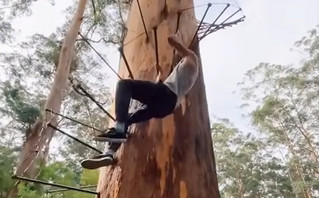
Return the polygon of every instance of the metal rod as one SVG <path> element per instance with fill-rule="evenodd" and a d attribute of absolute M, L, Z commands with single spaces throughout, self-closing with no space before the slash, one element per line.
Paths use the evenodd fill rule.
<path fill-rule="evenodd" d="M 124 55 L 124 50 L 123 46 L 120 46 L 118 49 L 118 50 L 123 58 L 124 61 L 127 69 L 129 73 L 130 78 L 133 79 L 134 79 L 133 75 L 127 60 L 125 54 Z"/>
<path fill-rule="evenodd" d="M 78 90 L 76 88 L 74 84 L 73 83 L 72 87 L 74 91 L 78 94 L 82 96 L 86 96 L 86 95 L 82 93 Z"/>
<path fill-rule="evenodd" d="M 154 27 L 153 29 L 154 33 L 155 43 L 155 51 L 156 61 L 156 65 L 159 66 L 159 61 L 158 50 L 158 46 L 157 31 L 157 27 Z"/>
<path fill-rule="evenodd" d="M 200 4 L 200 5 L 189 7 L 182 9 L 179 11 L 182 12 L 187 11 L 187 10 L 196 8 L 201 7 L 206 5 L 208 4 Z"/>
<path fill-rule="evenodd" d="M 86 94 L 80 92 L 76 87 L 76 86 L 73 82 L 72 80 L 69 81 L 72 83 L 72 87 L 75 92 L 80 95 L 83 96 L 87 97 L 87 95 L 84 95 Z M 103 103 L 96 101 L 98 103 L 102 105 L 106 103 L 107 103 L 107 101 Z"/>
<path fill-rule="evenodd" d="M 64 118 L 76 123 L 80 124 L 81 125 L 92 129 L 100 132 L 103 132 L 103 130 L 101 130 L 86 124 L 74 119 L 64 115 L 58 113 L 48 109 L 45 109 L 45 111 L 49 112 Z"/>
<path fill-rule="evenodd" d="M 231 4 L 226 4 L 226 6 L 222 11 L 213 22 L 207 29 L 204 33 L 203 35 L 206 35 L 207 33 L 210 29 L 211 27 L 212 29 L 213 24 L 214 26 L 217 21 L 223 14 L 228 8 L 230 5 Z"/>
<path fill-rule="evenodd" d="M 177 24 L 175 32 L 176 34 L 179 28 L 180 20 L 180 19 L 182 12 L 180 11 L 178 12 L 177 13 Z"/>
<path fill-rule="evenodd" d="M 91 48 L 102 60 L 117 76 L 121 79 L 122 79 L 118 74 L 112 67 L 104 58 L 90 43 L 80 32 L 79 34 L 82 38 Z"/>
<path fill-rule="evenodd" d="M 115 121 L 115 118 L 107 111 L 103 108 L 101 104 L 96 101 L 80 84 L 76 86 L 89 98 L 105 113 L 114 121 Z"/>
<path fill-rule="evenodd" d="M 25 181 L 30 182 L 37 183 L 41 184 L 46 185 L 57 187 L 58 187 L 70 190 L 78 191 L 80 192 L 92 194 L 99 195 L 99 193 L 94 191 L 92 191 L 81 189 L 75 187 L 67 186 L 65 185 L 52 183 L 40 180 L 33 179 L 25 177 L 21 177 L 16 175 L 14 175 L 13 174 L 12 179 L 16 179 Z"/>
<path fill-rule="evenodd" d="M 240 11 L 242 10 L 240 9 L 239 9 L 231 15 L 223 21 L 222 20 L 221 24 L 218 25 L 209 32 L 212 32 L 220 26 L 222 25 L 236 14 Z M 206 35 L 208 32 L 210 28 L 210 26 L 203 35 L 203 36 L 207 36 Z"/>
<path fill-rule="evenodd" d="M 209 27 L 210 29 L 212 27 L 223 14 L 228 8 L 230 5 L 231 4 L 227 4 L 226 6 L 222 11 L 213 22 Z"/>
<path fill-rule="evenodd" d="M 198 31 L 202 24 L 208 12 L 208 11 L 212 4 L 210 2 L 209 4 L 208 2 L 207 7 L 203 16 L 197 28 L 195 33 L 194 33 L 193 37 L 189 46 L 190 49 L 191 47 L 192 46 L 195 39 L 197 35 Z"/>
<path fill-rule="evenodd" d="M 175 33 L 177 33 L 179 29 L 180 19 L 182 13 L 183 12 L 179 11 L 177 13 L 177 23 Z M 174 67 L 174 59 L 175 55 L 174 57 L 176 51 L 174 47 L 173 51 L 173 55 L 171 63 L 172 63 L 171 66 L 170 73 L 173 71 Z"/>
<path fill-rule="evenodd" d="M 242 17 L 234 21 L 230 22 L 217 25 L 215 26 L 218 27 L 212 30 L 209 30 L 204 36 L 204 34 L 198 39 L 201 40 L 207 36 L 209 34 L 214 32 L 218 30 L 226 27 L 229 26 L 235 25 L 244 20 L 245 16 Z"/>
<path fill-rule="evenodd" d="M 96 19 L 96 10 L 94 0 L 91 0 L 92 5 L 93 9 L 94 20 L 97 20 Z M 97 21 L 95 21 L 95 22 L 96 22 Z"/>
<path fill-rule="evenodd" d="M 48 191 L 45 193 L 55 193 L 60 192 L 67 191 L 70 189 L 59 189 L 55 190 Z M 88 186 L 80 186 L 79 189 L 93 188 L 98 186 L 96 185 L 90 185 Z"/>
<path fill-rule="evenodd" d="M 239 9 L 227 18 L 221 23 L 223 24 L 231 18 L 236 14 L 241 11 L 241 8 L 239 8 Z"/>
<path fill-rule="evenodd" d="M 78 142 L 87 147 L 92 148 L 90 149 L 94 150 L 99 153 L 102 154 L 103 152 L 92 146 L 73 136 L 62 130 L 54 126 L 50 123 L 48 123 L 47 126 L 52 128 L 58 131 L 64 135 L 65 135 Z"/>
<path fill-rule="evenodd" d="M 145 32 L 143 32 L 141 33 L 134 38 L 129 41 L 127 41 L 127 42 L 123 44 L 123 47 L 129 44 L 141 36 L 145 34 Z"/>
<path fill-rule="evenodd" d="M 139 1 L 140 0 L 137 0 L 137 2 L 138 6 L 142 21 L 145 32 L 148 40 L 149 40 L 149 35 L 148 35 L 145 23 L 141 8 Z"/>

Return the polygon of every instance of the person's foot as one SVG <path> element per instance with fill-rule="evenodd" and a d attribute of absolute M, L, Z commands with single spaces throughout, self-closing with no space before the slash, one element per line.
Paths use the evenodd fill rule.
<path fill-rule="evenodd" d="M 115 128 L 110 128 L 107 132 L 100 135 L 95 136 L 93 139 L 96 141 L 106 142 L 119 143 L 126 142 L 127 138 L 127 133 L 123 133 L 117 132 Z"/>
<path fill-rule="evenodd" d="M 86 169 L 96 169 L 104 166 L 108 166 L 114 164 L 115 161 L 112 154 L 106 154 L 102 155 L 99 155 L 94 157 L 90 159 L 86 159 L 81 162 L 81 166 Z"/>

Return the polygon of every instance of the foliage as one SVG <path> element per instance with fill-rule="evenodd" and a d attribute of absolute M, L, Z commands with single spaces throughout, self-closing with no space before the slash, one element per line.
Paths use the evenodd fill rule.
<path fill-rule="evenodd" d="M 19 89 L 14 88 L 10 87 L 10 85 L 8 82 L 7 86 L 4 87 L 3 94 L 4 95 L 7 108 L 7 110 L 12 111 L 11 112 L 7 112 L 5 113 L 10 114 L 12 113 L 14 117 L 18 117 L 16 119 L 21 123 L 30 125 L 33 124 L 40 115 L 40 111 L 39 108 L 35 107 L 30 104 L 25 103 L 26 99 L 25 96 L 22 95 Z M 7 111 L 5 109 L 2 111 Z"/>
<path fill-rule="evenodd" d="M 289 177 L 288 170 L 283 161 L 275 155 L 270 152 L 275 149 L 268 147 L 264 138 L 258 138 L 251 134 L 250 133 L 246 134 L 233 127 L 228 120 L 221 120 L 212 124 L 212 134 L 214 142 L 214 148 L 217 166 L 217 170 L 220 189 L 222 197 L 228 198 L 247 197 L 288 197 L 293 197 L 294 195 L 291 181 Z"/>
<path fill-rule="evenodd" d="M 14 182 L 11 178 L 11 177 L 13 173 L 13 165 L 15 164 L 16 160 L 16 153 L 14 153 L 14 149 L 11 149 L 7 147 L 3 146 L 0 145 L 0 190 L 0 197 L 6 197 L 6 196 Z"/>
<path fill-rule="evenodd" d="M 37 1 L 15 1 L 1 1 L 0 6 L 0 42 L 5 44 L 9 50 L 0 53 L 0 68 L 2 72 L 0 83 L 0 115 L 4 121 L 0 123 L 0 129 L 1 135 L 0 146 L 4 145 L 8 149 L 15 149 L 20 147 L 28 129 L 41 115 L 46 98 L 51 86 L 58 63 L 61 44 L 74 12 L 77 1 L 66 10 L 68 16 L 65 22 L 54 32 L 49 35 L 35 34 L 30 36 L 25 40 L 18 43 L 13 36 L 16 32 L 11 23 L 14 18 L 32 15 L 33 6 Z M 88 38 L 93 45 L 98 45 L 99 49 L 108 47 L 112 44 L 118 44 L 122 42 L 126 9 L 131 4 L 123 2 L 98 0 L 94 5 L 89 1 L 81 30 L 81 34 Z M 41 172 L 39 179 L 72 185 L 97 184 L 97 172 L 83 172 L 78 162 L 85 157 L 90 157 L 96 153 L 78 143 L 57 134 L 53 140 L 64 146 L 57 149 L 47 161 L 49 163 Z M 73 78 L 81 81 L 88 92 L 92 94 L 97 101 L 106 106 L 110 104 L 110 92 L 105 82 L 107 74 L 103 68 L 104 63 L 93 53 L 84 40 L 79 37 L 76 43 L 74 55 L 71 64 L 71 74 Z M 108 121 L 103 112 L 93 103 L 88 99 L 78 94 L 69 86 L 65 93 L 61 113 L 97 128 L 104 129 L 107 125 Z M 79 138 L 83 139 L 94 146 L 102 149 L 102 145 L 95 142 L 88 142 L 95 131 L 61 118 L 58 127 Z M 36 197 L 42 195 L 47 188 L 39 188 L 39 186 L 22 183 L 19 187 L 19 193 L 21 197 Z M 6 164 L 10 162 L 10 166 L 3 169 L 9 174 L 13 174 L 13 168 L 18 160 L 10 160 L 9 154 L 5 160 Z M 65 192 L 47 196 L 62 197 L 63 193 L 67 197 L 84 197 L 74 192 Z M 8 188 L 12 183 L 8 181 L 7 186 L 0 189 L 0 193 L 7 193 Z M 11 181 L 5 173 L 0 179 Z M 94 39 L 100 41 L 95 43 Z M 50 2 L 54 5 L 54 1 Z"/>
<path fill-rule="evenodd" d="M 94 170 L 81 170 L 81 172 L 76 172 L 65 164 L 65 161 L 58 161 L 48 165 L 42 169 L 41 173 L 38 178 L 41 180 L 55 183 L 79 188 L 82 186 L 93 186 L 90 188 L 85 188 L 88 190 L 95 191 L 98 178 L 98 171 Z M 79 197 L 88 198 L 92 198 L 95 196 L 93 195 L 75 191 L 67 190 L 46 186 L 44 188 L 40 188 L 40 186 L 36 184 L 30 183 L 21 183 L 19 186 L 19 196 L 23 198 L 36 197 L 42 197 L 55 198 L 62 197 L 75 198 Z"/>
<path fill-rule="evenodd" d="M 319 145 L 319 140 L 316 134 L 319 128 L 318 119 L 319 112 L 317 107 L 319 102 L 318 91 L 319 51 L 318 44 L 319 40 L 318 29 L 314 29 L 309 32 L 307 36 L 296 42 L 295 48 L 304 52 L 306 58 L 301 63 L 301 67 L 286 66 L 266 63 L 262 63 L 246 73 L 244 81 L 240 85 L 244 94 L 244 99 L 247 103 L 245 106 L 250 108 L 251 112 L 252 124 L 266 135 L 267 143 L 275 148 L 280 148 L 282 154 L 285 161 L 285 165 L 291 178 L 291 184 L 297 197 L 310 197 L 318 194 L 319 166 L 319 159 L 318 155 Z"/>

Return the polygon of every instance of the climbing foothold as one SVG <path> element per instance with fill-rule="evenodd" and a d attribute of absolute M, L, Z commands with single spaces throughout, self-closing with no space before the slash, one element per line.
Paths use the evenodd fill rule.
<path fill-rule="evenodd" d="M 119 46 L 121 47 L 118 47 L 118 51 L 121 52 L 123 52 L 123 46 Z"/>
<path fill-rule="evenodd" d="M 212 5 L 212 3 L 208 3 L 208 7 L 211 7 Z"/>

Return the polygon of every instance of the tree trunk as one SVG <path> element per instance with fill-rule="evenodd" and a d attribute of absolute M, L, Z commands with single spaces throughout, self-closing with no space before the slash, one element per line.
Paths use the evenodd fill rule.
<path fill-rule="evenodd" d="M 118 162 L 115 166 L 102 168 L 100 174 L 98 189 L 101 198 L 163 198 L 167 197 L 192 198 L 215 198 L 219 197 L 218 187 L 212 143 L 207 103 L 202 72 L 200 68 L 200 74 L 193 88 L 181 105 L 173 114 L 161 119 L 155 119 L 132 126 L 130 131 L 133 133 L 127 143 L 122 146 L 117 153 Z M 124 43 L 134 40 L 124 47 L 124 52 L 132 70 L 135 79 L 149 80 L 154 81 L 156 76 L 155 61 L 155 41 L 152 28 L 157 26 L 159 63 L 168 76 L 174 52 L 167 42 L 167 36 L 175 32 L 177 27 L 177 11 L 193 7 L 193 2 L 189 0 L 140 0 L 141 7 L 150 40 L 145 35 L 138 37 L 144 30 L 136 0 L 132 4 L 128 22 L 128 32 Z M 179 29 L 185 45 L 189 46 L 197 27 L 194 9 L 189 9 L 181 13 Z M 121 61 L 120 74 L 127 79 L 128 73 L 123 61 Z M 199 56 L 198 42 L 193 49 Z"/>
<path fill-rule="evenodd" d="M 309 188 L 306 183 L 304 173 L 302 170 L 302 168 L 300 166 L 300 160 L 294 149 L 294 147 L 291 139 L 285 132 L 284 134 L 285 142 L 289 152 L 291 153 L 292 157 L 293 158 L 297 161 L 295 162 L 293 162 L 289 168 L 289 176 L 292 177 L 291 184 L 293 188 L 293 190 L 296 195 L 296 197 L 311 198 L 312 198 L 312 196 Z M 303 186 L 300 191 L 294 187 L 293 182 L 296 181 L 300 181 L 301 179 L 302 183 Z"/>
<path fill-rule="evenodd" d="M 19 161 L 16 172 L 17 176 L 24 176 L 32 178 L 36 177 L 39 171 L 39 162 L 44 162 L 47 156 L 49 145 L 55 130 L 45 125 L 49 122 L 56 127 L 57 123 L 57 116 L 44 111 L 42 115 L 29 130 L 26 134 L 26 140 L 23 145 Z M 74 46 L 82 21 L 84 11 L 87 0 L 80 0 L 72 23 L 66 35 L 61 49 L 58 66 L 53 84 L 49 94 L 45 105 L 45 109 L 50 109 L 56 112 L 60 112 L 61 105 L 65 92 L 70 69 L 70 65 L 72 58 Z M 10 192 L 8 197 L 12 198 L 17 196 L 16 185 L 14 192 Z"/>

